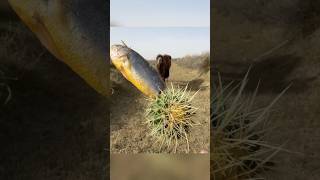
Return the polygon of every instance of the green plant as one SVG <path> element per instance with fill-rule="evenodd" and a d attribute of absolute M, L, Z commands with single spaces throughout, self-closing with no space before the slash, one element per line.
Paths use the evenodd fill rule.
<path fill-rule="evenodd" d="M 220 75 L 218 81 L 218 87 L 214 88 L 211 105 L 211 119 L 212 123 L 211 132 L 211 155 L 212 169 L 211 174 L 214 179 L 245 179 L 257 177 L 258 173 L 271 167 L 272 163 L 271 159 L 280 151 L 283 150 L 280 146 L 274 146 L 265 140 L 266 135 L 274 128 L 269 121 L 268 115 L 271 111 L 272 107 L 287 89 L 281 92 L 268 106 L 261 108 L 255 108 L 255 103 L 259 84 L 251 96 L 244 94 L 244 90 L 248 80 L 248 71 L 241 83 L 235 84 L 232 82 L 223 87 Z"/>
<path fill-rule="evenodd" d="M 184 89 L 178 88 L 174 88 L 171 83 L 171 88 L 168 88 L 160 93 L 157 97 L 148 99 L 149 102 L 146 111 L 146 117 L 148 126 L 151 132 L 151 136 L 155 138 L 156 142 L 160 142 L 160 150 L 162 149 L 163 145 L 170 150 L 172 147 L 175 153 L 180 140 L 181 139 L 185 139 L 187 144 L 187 152 L 189 152 L 188 133 L 190 128 L 196 124 L 192 119 L 192 117 L 198 109 L 192 106 L 192 101 L 197 93 L 191 94 L 191 90 L 187 90 L 187 85 Z"/>

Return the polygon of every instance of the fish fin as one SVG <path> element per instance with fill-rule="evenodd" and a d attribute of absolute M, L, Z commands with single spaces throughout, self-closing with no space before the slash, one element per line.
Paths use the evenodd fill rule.
<path fill-rule="evenodd" d="M 126 47 L 129 47 L 123 42 L 125 41 L 121 40 L 122 44 Z"/>

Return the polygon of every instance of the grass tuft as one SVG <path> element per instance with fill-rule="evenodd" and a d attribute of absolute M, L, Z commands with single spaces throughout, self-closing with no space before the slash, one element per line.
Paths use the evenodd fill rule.
<path fill-rule="evenodd" d="M 272 159 L 279 151 L 283 150 L 282 146 L 275 146 L 270 144 L 265 138 L 267 134 L 271 132 L 274 127 L 270 124 L 268 116 L 272 111 L 272 107 L 276 102 L 284 93 L 288 89 L 286 89 L 275 98 L 268 106 L 261 108 L 256 108 L 255 103 L 259 84 L 252 95 L 245 95 L 244 92 L 245 87 L 248 81 L 248 72 L 241 83 L 235 84 L 232 82 L 224 86 L 220 77 L 219 80 L 218 87 L 216 87 L 211 100 L 211 119 L 212 123 L 211 132 L 211 151 L 212 173 L 213 179 L 243 179 L 260 178 L 259 173 L 271 168 L 274 163 Z"/>
<path fill-rule="evenodd" d="M 176 152 L 179 143 L 182 139 L 186 141 L 187 148 L 186 152 L 189 152 L 188 132 L 196 123 L 192 120 L 192 116 L 196 113 L 197 108 L 192 106 L 192 101 L 197 93 L 191 94 L 191 90 L 187 90 L 188 86 L 183 89 L 179 88 L 174 88 L 171 83 L 171 88 L 167 88 L 166 90 L 162 91 L 160 95 L 154 98 L 149 98 L 148 100 L 149 102 L 146 110 L 146 114 L 147 124 L 150 129 L 150 135 L 156 139 L 156 143 L 159 143 L 160 151 L 163 147 L 167 149 L 172 150 Z"/>

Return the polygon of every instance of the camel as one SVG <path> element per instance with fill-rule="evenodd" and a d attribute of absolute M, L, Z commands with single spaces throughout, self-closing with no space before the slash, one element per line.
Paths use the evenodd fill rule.
<path fill-rule="evenodd" d="M 156 64 L 159 75 L 160 74 L 164 82 L 165 82 L 165 81 L 169 76 L 169 72 L 171 65 L 171 56 L 169 55 L 160 55 L 160 54 L 156 56 L 157 66 Z"/>

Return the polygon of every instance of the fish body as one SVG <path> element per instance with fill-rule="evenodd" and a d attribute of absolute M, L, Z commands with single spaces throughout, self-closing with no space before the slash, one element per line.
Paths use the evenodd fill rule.
<path fill-rule="evenodd" d="M 107 37 L 107 28 L 109 28 L 108 19 L 109 6 L 107 1 L 103 0 L 18 0 L 7 0 L 12 8 L 20 18 L 37 37 L 44 46 L 58 59 L 67 65 L 99 93 L 106 96 L 110 95 L 109 80 L 109 63 L 110 65 Z"/>
<path fill-rule="evenodd" d="M 160 92 L 166 88 L 165 84 L 158 72 L 139 54 L 135 51 L 128 47 L 124 45 L 112 45 L 110 49 L 110 54 L 111 60 L 114 65 L 122 74 L 122 75 L 143 93 L 148 96 L 151 97 L 157 96 Z"/>

